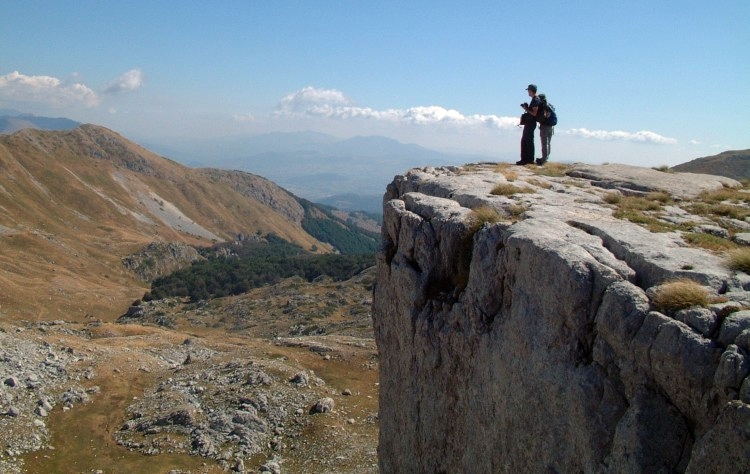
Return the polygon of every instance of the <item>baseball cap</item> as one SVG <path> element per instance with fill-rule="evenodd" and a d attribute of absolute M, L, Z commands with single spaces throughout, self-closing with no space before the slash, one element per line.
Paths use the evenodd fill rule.
<path fill-rule="evenodd" d="M 529 84 L 526 90 L 530 90 L 529 89 L 535 92 L 537 91 L 537 86 L 534 84 Z"/>

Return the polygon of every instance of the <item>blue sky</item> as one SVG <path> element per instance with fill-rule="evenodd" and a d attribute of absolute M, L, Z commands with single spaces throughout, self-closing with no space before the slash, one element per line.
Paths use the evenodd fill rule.
<path fill-rule="evenodd" d="M 436 149 L 482 153 L 503 158 L 517 156 L 521 131 L 516 126 L 527 83 L 536 83 L 556 107 L 560 119 L 553 142 L 552 160 L 631 163 L 645 166 L 670 165 L 731 149 L 750 149 L 750 51 L 750 2 L 738 0 L 525 2 L 361 1 L 90 1 L 0 0 L 0 107 L 47 116 L 61 116 L 109 127 L 136 141 L 168 143 L 187 138 L 252 135 L 274 131 L 314 130 L 339 136 L 382 135 Z"/>

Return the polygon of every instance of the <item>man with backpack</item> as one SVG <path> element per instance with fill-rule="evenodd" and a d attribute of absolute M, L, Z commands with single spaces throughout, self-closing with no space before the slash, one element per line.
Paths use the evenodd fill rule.
<path fill-rule="evenodd" d="M 540 99 L 540 109 L 537 115 L 537 119 L 540 123 L 540 133 L 542 152 L 542 157 L 535 160 L 536 165 L 541 166 L 545 164 L 548 160 L 551 152 L 551 140 L 554 133 L 554 127 L 557 123 L 557 118 L 553 104 L 548 103 L 545 94 L 539 94 L 538 98 Z"/>

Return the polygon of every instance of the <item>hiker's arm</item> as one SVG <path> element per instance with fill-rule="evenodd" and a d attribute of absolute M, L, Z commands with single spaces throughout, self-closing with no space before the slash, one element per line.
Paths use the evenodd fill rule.
<path fill-rule="evenodd" d="M 536 106 L 532 108 L 529 107 L 527 103 L 522 104 L 522 105 L 525 111 L 533 115 L 534 116 L 536 116 L 538 111 L 538 106 Z"/>

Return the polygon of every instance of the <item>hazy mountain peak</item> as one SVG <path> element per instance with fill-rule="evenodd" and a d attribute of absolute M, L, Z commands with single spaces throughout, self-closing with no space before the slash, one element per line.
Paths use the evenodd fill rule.
<path fill-rule="evenodd" d="M 29 128 L 45 130 L 68 130 L 76 128 L 81 123 L 65 118 L 56 118 L 36 116 L 32 114 L 23 113 L 10 109 L 0 109 L 0 134 L 9 134 L 24 129 Z"/>

